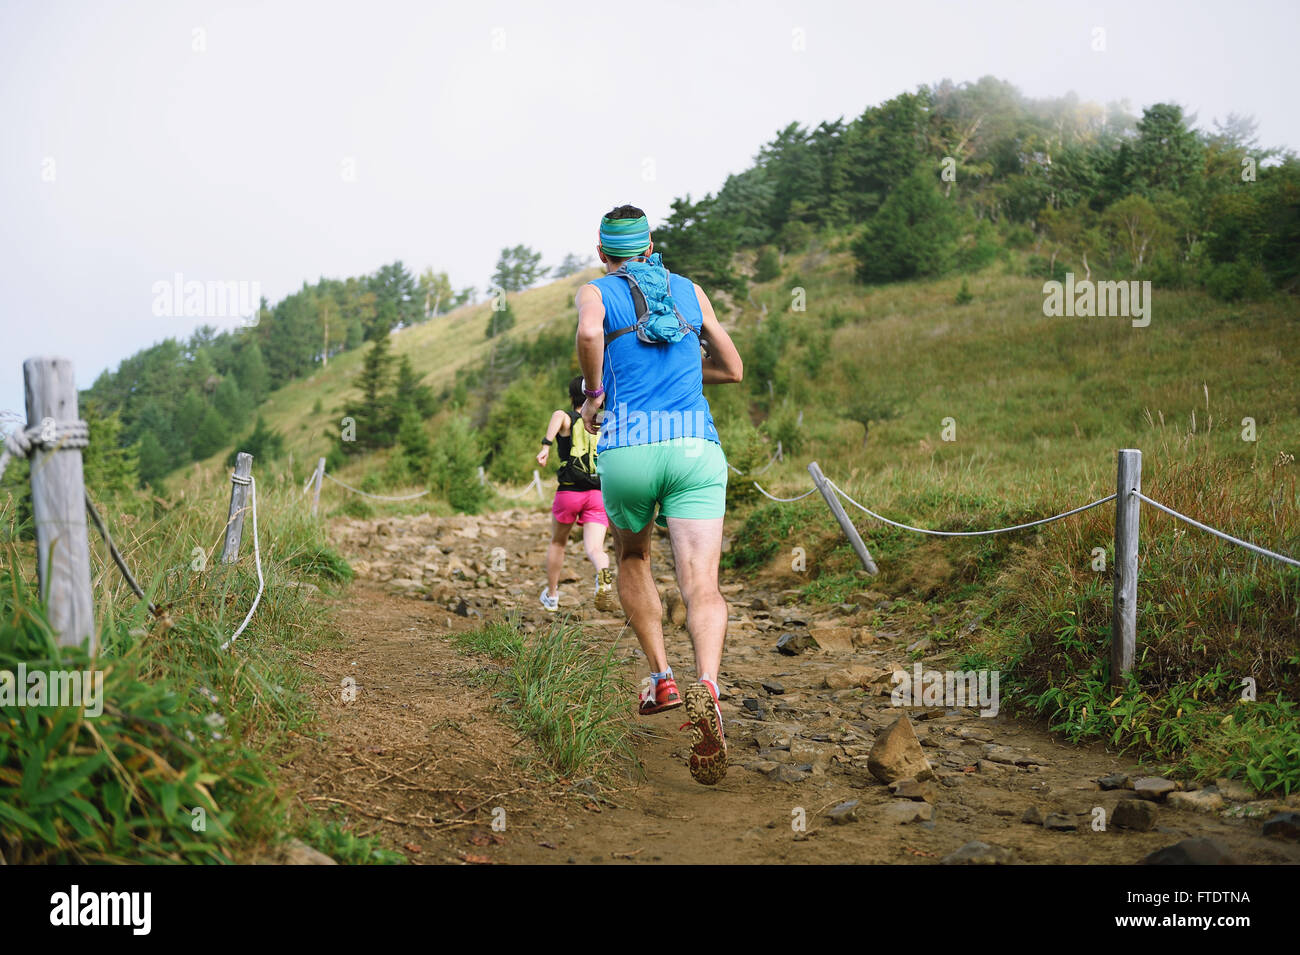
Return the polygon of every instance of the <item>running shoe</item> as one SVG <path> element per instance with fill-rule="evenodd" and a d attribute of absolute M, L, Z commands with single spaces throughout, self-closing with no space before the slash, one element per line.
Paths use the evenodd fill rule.
<path fill-rule="evenodd" d="M 549 594 L 549 588 L 544 586 L 539 598 L 541 604 L 544 609 L 550 612 L 554 612 L 558 611 L 558 592 L 555 594 Z"/>
<path fill-rule="evenodd" d="M 683 705 L 674 677 L 670 675 L 657 680 L 651 675 L 641 681 L 640 693 L 639 715 L 646 716 L 676 708 Z"/>
<path fill-rule="evenodd" d="M 727 751 L 720 710 L 717 704 L 716 692 L 709 683 L 697 682 L 689 686 L 685 695 L 686 710 L 693 738 L 688 763 L 691 774 L 698 782 L 707 785 L 717 784 L 725 777 L 727 770 Z"/>
<path fill-rule="evenodd" d="M 604 613 L 622 613 L 621 603 L 615 590 L 612 569 L 606 568 L 598 571 L 595 580 L 595 603 L 596 609 Z"/>

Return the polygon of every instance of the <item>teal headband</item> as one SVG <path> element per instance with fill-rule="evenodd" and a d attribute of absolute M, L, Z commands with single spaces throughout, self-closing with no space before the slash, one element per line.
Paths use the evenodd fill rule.
<path fill-rule="evenodd" d="M 643 216 L 633 219 L 616 219 L 602 218 L 599 233 L 601 250 L 612 257 L 619 258 L 626 258 L 645 252 L 650 246 L 650 233 L 647 218 Z"/>

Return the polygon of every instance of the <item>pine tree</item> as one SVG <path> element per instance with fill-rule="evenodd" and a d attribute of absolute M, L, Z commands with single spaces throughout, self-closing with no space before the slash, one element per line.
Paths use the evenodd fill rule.
<path fill-rule="evenodd" d="M 112 493 L 126 492 L 134 489 L 139 482 L 138 446 L 121 446 L 122 423 L 118 412 L 103 413 L 98 403 L 92 400 L 82 403 L 81 414 L 89 428 L 89 443 L 82 453 L 84 478 L 86 486 L 96 498 Z"/>
<path fill-rule="evenodd" d="M 240 389 L 249 399 L 254 406 L 260 404 L 270 392 L 270 375 L 261 349 L 257 341 L 248 341 L 240 350 L 237 358 L 235 375 Z"/>
<path fill-rule="evenodd" d="M 395 437 L 395 423 L 391 419 L 391 395 L 390 388 L 392 360 L 389 335 L 385 333 L 376 338 L 365 354 L 362 369 L 354 383 L 361 392 L 361 401 L 347 413 L 356 420 L 356 441 L 349 444 L 349 450 L 358 451 L 391 446 Z"/>

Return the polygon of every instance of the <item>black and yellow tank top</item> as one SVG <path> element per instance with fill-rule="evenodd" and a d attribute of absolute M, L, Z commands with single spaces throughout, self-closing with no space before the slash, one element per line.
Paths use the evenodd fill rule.
<path fill-rule="evenodd" d="M 600 489 L 600 482 L 596 472 L 596 444 L 598 437 L 587 432 L 580 415 L 575 412 L 565 412 L 570 421 L 570 432 L 568 436 L 557 434 L 555 444 L 560 460 L 560 466 L 557 472 L 558 489 L 584 491 Z"/>

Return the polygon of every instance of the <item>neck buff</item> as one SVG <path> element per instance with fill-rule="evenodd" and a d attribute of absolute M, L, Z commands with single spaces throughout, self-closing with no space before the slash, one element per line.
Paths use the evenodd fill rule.
<path fill-rule="evenodd" d="M 650 230 L 645 216 L 634 219 L 616 219 L 602 218 L 599 231 L 601 248 L 607 255 L 617 258 L 625 258 L 645 252 L 650 246 Z"/>

